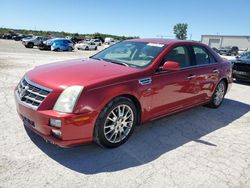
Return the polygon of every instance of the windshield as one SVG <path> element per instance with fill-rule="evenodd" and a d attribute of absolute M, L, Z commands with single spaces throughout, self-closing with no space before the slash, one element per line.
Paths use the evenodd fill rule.
<path fill-rule="evenodd" d="M 246 60 L 250 61 L 250 53 L 245 53 L 247 54 L 244 54 L 238 59 L 242 60 Z"/>
<path fill-rule="evenodd" d="M 163 44 L 157 43 L 139 42 L 129 41 L 125 41 L 116 44 L 108 48 L 93 56 L 92 58 L 96 59 L 100 59 L 114 63 L 122 64 L 127 66 L 136 67 L 140 67 L 140 68 L 148 66 L 158 55 L 164 48 L 166 46 Z"/>

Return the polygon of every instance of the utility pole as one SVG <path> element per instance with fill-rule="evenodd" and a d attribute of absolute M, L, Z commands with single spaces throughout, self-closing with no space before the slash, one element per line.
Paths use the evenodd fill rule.
<path fill-rule="evenodd" d="M 192 32 L 190 35 L 190 40 L 192 40 Z"/>

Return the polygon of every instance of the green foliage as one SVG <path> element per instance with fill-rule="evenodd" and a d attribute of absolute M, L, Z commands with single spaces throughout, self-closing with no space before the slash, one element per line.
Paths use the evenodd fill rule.
<path fill-rule="evenodd" d="M 47 36 L 51 35 L 53 37 L 66 37 L 66 36 L 78 38 L 100 38 L 105 39 L 103 38 L 109 37 L 113 38 L 116 40 L 124 40 L 129 39 L 138 38 L 140 37 L 132 36 L 120 36 L 107 34 L 97 33 L 99 32 L 92 34 L 86 34 L 72 33 L 61 31 L 62 32 L 54 31 L 45 31 L 39 30 L 41 31 L 35 30 L 19 29 L 1 28 L 0 29 L 0 35 L 5 34 L 17 33 L 20 34 L 32 34 L 38 36 Z"/>
<path fill-rule="evenodd" d="M 174 34 L 175 34 L 177 39 L 184 40 L 188 39 L 187 38 L 187 32 L 188 24 L 184 23 L 179 23 L 175 25 L 173 29 L 174 30 Z"/>

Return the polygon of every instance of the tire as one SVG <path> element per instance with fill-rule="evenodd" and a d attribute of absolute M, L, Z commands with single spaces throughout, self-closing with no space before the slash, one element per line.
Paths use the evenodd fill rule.
<path fill-rule="evenodd" d="M 97 48 L 96 46 L 94 50 L 97 50 Z"/>
<path fill-rule="evenodd" d="M 222 103 L 224 99 L 224 97 L 226 93 L 227 88 L 226 85 L 225 81 L 220 81 L 215 90 L 210 101 L 207 106 L 211 108 L 218 108 Z"/>
<path fill-rule="evenodd" d="M 57 48 L 51 51 L 57 52 L 60 52 L 60 50 L 61 49 Z"/>
<path fill-rule="evenodd" d="M 74 48 L 70 47 L 69 46 L 68 51 L 72 52 L 74 50 L 72 49 Z"/>
<path fill-rule="evenodd" d="M 29 48 L 33 48 L 34 46 L 34 44 L 32 43 L 28 43 L 27 46 Z"/>
<path fill-rule="evenodd" d="M 88 45 L 85 49 L 85 50 L 89 50 L 89 49 Z"/>
<path fill-rule="evenodd" d="M 110 102 L 110 103 L 106 105 L 99 115 L 96 122 L 94 134 L 94 139 L 97 144 L 103 147 L 110 148 L 114 148 L 119 146 L 125 143 L 131 135 L 133 132 L 138 119 L 137 114 L 137 109 L 134 103 L 128 98 L 122 97 L 118 97 Z"/>

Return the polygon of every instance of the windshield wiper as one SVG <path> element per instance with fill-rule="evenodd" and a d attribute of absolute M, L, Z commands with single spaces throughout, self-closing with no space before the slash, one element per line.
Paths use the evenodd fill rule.
<path fill-rule="evenodd" d="M 112 63 L 121 65 L 129 67 L 129 65 L 127 63 L 115 60 L 109 59 L 102 59 L 104 60 Z"/>
<path fill-rule="evenodd" d="M 90 57 L 91 59 L 102 60 L 104 59 L 94 57 Z"/>
<path fill-rule="evenodd" d="M 100 60 L 109 62 L 121 65 L 129 67 L 129 65 L 127 63 L 115 60 L 109 59 L 99 58 L 93 57 L 89 57 L 92 59 Z"/>

